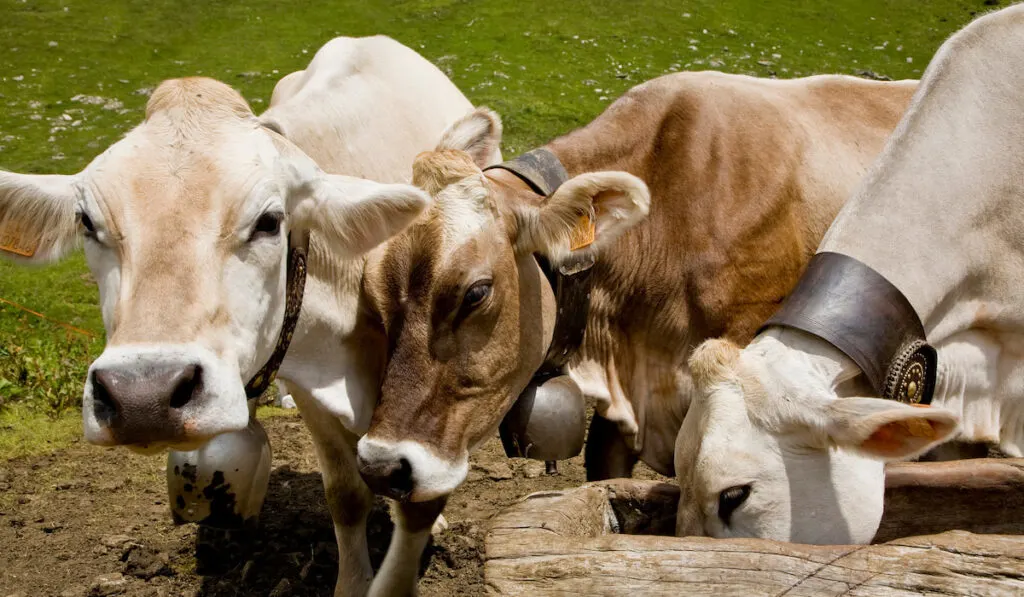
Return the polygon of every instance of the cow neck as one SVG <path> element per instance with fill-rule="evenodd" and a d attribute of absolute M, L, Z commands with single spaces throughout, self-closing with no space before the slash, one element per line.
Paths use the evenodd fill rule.
<path fill-rule="evenodd" d="M 937 352 L 926 341 L 924 328 L 918 315 L 904 295 L 882 275 L 856 259 L 839 253 L 823 252 L 812 257 L 805 272 L 778 312 L 764 324 L 759 332 L 773 326 L 793 328 L 810 334 L 828 342 L 856 363 L 876 392 L 884 398 L 912 404 L 930 404 L 934 392 L 937 372 Z"/>
<path fill-rule="evenodd" d="M 250 400 L 260 397 L 275 380 L 281 364 L 285 357 L 291 342 L 301 309 L 307 273 L 308 236 L 301 242 L 294 244 L 290 234 L 288 238 L 289 250 L 287 261 L 286 303 L 284 316 L 276 347 L 268 360 L 245 386 L 246 398 Z"/>
<path fill-rule="evenodd" d="M 552 339 L 542 365 L 534 374 L 534 378 L 547 378 L 561 373 L 565 365 L 579 349 L 583 342 L 589 315 L 592 281 L 592 269 L 596 258 L 592 251 L 574 251 L 554 265 L 545 256 L 535 253 L 534 257 L 551 287 L 556 300 L 556 316 Z M 570 177 L 555 153 L 546 148 L 539 148 L 521 155 L 514 159 L 484 169 L 487 174 L 508 183 L 523 185 L 541 198 L 548 198 Z"/>

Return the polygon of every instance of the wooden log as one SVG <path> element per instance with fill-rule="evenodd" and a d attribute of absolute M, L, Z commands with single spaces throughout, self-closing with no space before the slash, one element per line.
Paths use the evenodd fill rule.
<path fill-rule="evenodd" d="M 672 534 L 679 493 L 675 485 L 651 481 L 619 480 L 590 484 L 572 490 L 534 494 L 496 517 L 486 540 L 485 577 L 490 594 L 509 595 L 773 595 L 877 595 L 882 597 L 912 595 L 1024 595 L 1024 537 L 1001 534 L 1024 531 L 1024 460 L 975 460 L 958 462 L 897 464 L 887 470 L 886 511 L 876 544 L 868 546 L 811 546 L 750 539 L 724 540 L 662 536 Z M 936 533 L 954 528 L 967 528 L 981 534 L 959 531 Z M 925 535 L 897 539 L 900 534 Z"/>
<path fill-rule="evenodd" d="M 1024 534 L 1024 459 L 975 459 L 960 461 L 892 464 L 887 467 L 885 513 L 874 541 L 882 542 L 905 536 L 932 534 L 957 529 L 986 534 Z"/>
<path fill-rule="evenodd" d="M 862 596 L 893 597 L 928 595 L 964 595 L 1007 596 L 1024 594 L 1024 537 L 974 534 L 954 532 L 867 546 L 810 546 L 751 539 L 735 540 L 612 535 L 586 539 L 559 536 L 535 537 L 536 543 L 516 553 L 507 552 L 501 557 L 491 557 L 492 539 L 488 539 L 485 578 L 490 594 L 531 596 L 564 595 L 630 595 L 772 597 L 783 595 L 794 597 Z"/>

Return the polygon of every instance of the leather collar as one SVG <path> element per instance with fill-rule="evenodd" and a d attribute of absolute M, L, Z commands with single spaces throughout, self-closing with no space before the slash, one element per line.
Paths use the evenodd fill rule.
<path fill-rule="evenodd" d="M 536 260 L 550 283 L 556 299 L 556 317 L 553 336 L 543 364 L 534 375 L 534 379 L 545 378 L 558 374 L 582 344 L 588 320 L 592 284 L 591 275 L 596 256 L 591 251 L 576 251 L 556 265 L 552 265 L 543 255 L 535 255 Z M 545 148 L 539 148 L 523 154 L 514 159 L 484 169 L 501 169 L 510 172 L 522 180 L 536 193 L 548 198 L 570 177 L 555 153 Z"/>
<path fill-rule="evenodd" d="M 929 404 L 932 400 L 937 374 L 937 351 L 927 343 L 923 324 L 907 298 L 891 283 L 867 265 L 849 256 L 824 251 L 813 256 L 805 272 L 779 310 L 758 331 L 774 326 L 794 328 L 816 336 L 830 343 L 850 358 L 858 365 L 873 388 L 884 398 L 911 404 Z"/>
<path fill-rule="evenodd" d="M 544 197 L 548 197 L 569 178 L 567 171 L 554 153 L 545 148 L 539 148 L 523 154 L 514 159 L 495 165 L 489 166 L 483 170 L 500 169 L 510 172 L 519 178 L 525 183 L 536 193 Z"/>
<path fill-rule="evenodd" d="M 307 249 L 306 244 L 292 245 L 292 238 L 289 234 L 289 252 L 287 260 L 286 304 L 283 322 L 275 350 L 264 365 L 245 386 L 246 398 L 250 400 L 260 397 L 275 379 L 278 371 L 288 349 L 297 323 L 303 300 L 307 269 L 306 258 Z"/>

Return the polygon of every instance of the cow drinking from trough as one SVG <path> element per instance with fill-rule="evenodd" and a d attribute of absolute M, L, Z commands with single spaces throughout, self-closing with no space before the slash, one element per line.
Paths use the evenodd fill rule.
<path fill-rule="evenodd" d="M 323 46 L 307 69 L 281 79 L 269 110 L 258 119 L 241 96 L 227 85 L 201 77 L 161 83 L 149 100 L 144 121 L 75 176 L 0 173 L 0 238 L 15 238 L 0 253 L 33 263 L 60 259 L 84 237 L 86 257 L 99 286 L 108 347 L 91 367 L 82 406 L 86 437 L 93 443 L 147 449 L 196 449 L 199 461 L 235 462 L 251 421 L 244 387 L 274 355 L 286 316 L 289 248 L 301 248 L 309 235 L 308 272 L 299 320 L 281 370 L 314 438 L 339 547 L 338 595 L 364 595 L 372 580 L 365 523 L 373 498 L 355 468 L 355 442 L 369 423 L 381 373 L 383 340 L 359 323 L 363 254 L 409 224 L 430 200 L 422 191 L 407 184 L 414 155 L 436 144 L 445 128 L 473 107 L 441 72 L 415 52 L 385 37 L 361 38 L 338 38 Z M 390 566 L 378 576 L 387 595 L 394 586 L 414 588 L 418 563 L 401 556 L 388 561 L 411 562 L 405 567 Z M 407 524 L 396 527 L 394 546 L 406 544 Z M 253 479 L 239 478 L 228 494 L 250 489 Z M 264 455 L 257 454 L 248 473 L 259 474 Z M 496 149 L 489 159 L 501 161 Z"/>
<path fill-rule="evenodd" d="M 1021 176 L 1024 153 L 1024 6 L 1017 6 L 978 19 L 943 44 L 927 69 L 912 103 L 869 175 L 829 229 L 809 270 L 821 282 L 816 289 L 802 282 L 773 324 L 742 350 L 728 342 L 712 341 L 696 350 L 692 362 L 700 388 L 678 438 L 676 464 L 682 492 L 676 527 L 679 535 L 748 536 L 813 543 L 865 543 L 871 541 L 883 512 L 884 462 L 910 458 L 947 439 L 994 444 L 1009 456 L 1024 456 L 1024 362 L 1024 187 Z M 907 349 L 891 360 L 882 349 L 893 328 L 909 330 Z M 937 366 L 922 341 L 925 336 L 937 352 Z M 929 403 L 931 408 L 913 408 L 899 401 Z M 860 280 L 856 288 L 842 285 L 848 279 Z"/>
<path fill-rule="evenodd" d="M 547 197 L 537 192 L 542 184 L 502 169 L 483 170 L 472 154 L 499 142 L 497 116 L 482 110 L 454 127 L 436 151 L 418 157 L 413 180 L 435 198 L 425 215 L 369 258 L 364 280 L 368 301 L 388 338 L 387 363 L 380 396 L 368 433 L 359 441 L 359 462 L 364 478 L 378 492 L 437 509 L 466 476 L 469 452 L 492 434 L 545 358 L 558 316 L 554 296 L 534 254 L 553 264 L 585 251 L 596 256 L 585 339 L 567 371 L 598 405 L 586 451 L 588 477 L 628 476 L 639 457 L 664 475 L 673 473 L 673 447 L 693 386 L 686 362 L 692 346 L 709 337 L 749 338 L 791 288 L 841 204 L 883 145 L 916 87 L 914 82 L 880 83 L 833 75 L 780 82 L 716 73 L 688 73 L 664 76 L 632 89 L 591 124 L 528 155 L 530 161 L 564 166 L 564 182 Z"/>

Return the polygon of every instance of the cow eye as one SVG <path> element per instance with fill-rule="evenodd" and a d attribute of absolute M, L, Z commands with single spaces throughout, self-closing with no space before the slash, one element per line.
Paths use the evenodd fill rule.
<path fill-rule="evenodd" d="M 492 290 L 492 282 L 488 280 L 476 282 L 468 288 L 464 295 L 463 302 L 463 309 L 472 309 L 477 307 L 483 303 L 490 295 Z"/>
<path fill-rule="evenodd" d="M 96 229 L 94 224 L 91 219 L 87 214 L 83 212 L 78 213 L 80 223 L 84 229 L 87 236 L 94 236 L 96 233 Z"/>
<path fill-rule="evenodd" d="M 250 241 L 254 240 L 261 237 L 270 237 L 277 236 L 280 232 L 281 225 L 283 220 L 283 214 L 279 212 L 269 212 L 260 216 L 253 229 L 250 237 Z"/>
<path fill-rule="evenodd" d="M 728 526 L 730 523 L 730 519 L 735 510 L 739 508 L 746 500 L 749 496 L 751 491 L 751 485 L 736 486 L 726 489 L 719 494 L 718 513 L 719 518 Z"/>

